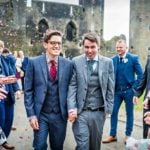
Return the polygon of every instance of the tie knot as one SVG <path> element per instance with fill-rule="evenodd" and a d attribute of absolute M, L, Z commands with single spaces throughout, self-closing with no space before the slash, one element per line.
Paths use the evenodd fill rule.
<path fill-rule="evenodd" d="M 88 67 L 91 72 L 93 69 L 93 65 L 95 61 L 96 60 L 88 60 Z"/>
<path fill-rule="evenodd" d="M 123 57 L 120 57 L 120 62 L 123 62 Z"/>
<path fill-rule="evenodd" d="M 56 61 L 55 60 L 51 60 L 50 62 L 53 67 L 56 63 Z"/>
<path fill-rule="evenodd" d="M 95 61 L 96 60 L 88 60 L 88 64 L 89 64 L 93 65 Z"/>

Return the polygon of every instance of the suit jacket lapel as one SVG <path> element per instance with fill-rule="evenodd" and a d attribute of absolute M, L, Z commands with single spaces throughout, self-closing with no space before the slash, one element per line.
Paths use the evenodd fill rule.
<path fill-rule="evenodd" d="M 103 83 L 102 80 L 102 72 L 105 67 L 104 66 L 102 59 L 102 58 L 99 54 L 98 61 L 99 59 L 98 69 L 99 81 L 101 86 L 103 86 L 102 83 Z"/>
<path fill-rule="evenodd" d="M 65 64 L 62 58 L 60 57 L 58 57 L 58 65 L 59 69 L 58 74 L 58 81 L 60 86 L 60 82 L 62 81 L 63 73 L 65 70 Z"/>
<path fill-rule="evenodd" d="M 40 63 L 42 72 L 43 72 L 43 75 L 46 82 L 47 82 L 47 68 L 46 55 L 45 54 L 43 55 L 42 56 L 39 63 Z"/>
<path fill-rule="evenodd" d="M 119 56 L 116 56 L 113 61 L 114 65 L 114 70 L 115 76 L 116 78 L 117 66 L 117 62 L 119 58 L 117 57 Z"/>
<path fill-rule="evenodd" d="M 81 68 L 83 68 L 83 72 L 85 80 L 86 84 L 88 79 L 87 72 L 87 64 L 86 60 L 87 62 L 86 57 L 84 54 L 82 61 L 81 62 Z"/>

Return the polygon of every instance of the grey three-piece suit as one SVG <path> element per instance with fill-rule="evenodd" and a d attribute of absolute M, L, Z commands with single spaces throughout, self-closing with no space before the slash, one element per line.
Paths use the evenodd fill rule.
<path fill-rule="evenodd" d="M 77 145 L 76 149 L 79 150 L 98 150 L 100 149 L 100 145 L 106 113 L 111 113 L 112 111 L 113 106 L 114 88 L 114 73 L 112 60 L 108 58 L 98 55 L 98 61 L 96 61 L 96 68 L 91 72 L 89 71 L 87 63 L 87 59 L 85 55 L 81 55 L 73 59 L 73 63 L 74 67 L 73 74 L 69 87 L 68 97 L 67 99 L 68 107 L 68 111 L 73 109 L 77 109 L 77 111 L 78 115 L 76 120 L 73 124 L 73 130 Z"/>

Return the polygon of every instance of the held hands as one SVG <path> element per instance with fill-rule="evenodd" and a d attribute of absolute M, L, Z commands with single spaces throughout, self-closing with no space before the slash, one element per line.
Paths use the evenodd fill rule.
<path fill-rule="evenodd" d="M 17 90 L 15 94 L 17 99 L 20 99 L 21 97 L 21 91 L 19 89 L 18 92 Z"/>
<path fill-rule="evenodd" d="M 39 130 L 39 126 L 38 121 L 36 117 L 34 117 L 29 120 L 30 124 L 31 127 L 35 130 Z"/>
<path fill-rule="evenodd" d="M 72 123 L 76 120 L 77 116 L 77 110 L 75 109 L 71 111 L 70 111 L 68 115 L 69 116 L 68 120 Z"/>

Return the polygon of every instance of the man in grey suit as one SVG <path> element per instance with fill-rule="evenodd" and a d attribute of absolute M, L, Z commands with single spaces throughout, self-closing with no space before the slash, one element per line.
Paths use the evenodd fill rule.
<path fill-rule="evenodd" d="M 65 138 L 66 132 L 66 128 L 68 116 L 67 109 L 67 95 L 69 82 L 72 74 L 72 63 L 68 60 L 64 58 L 59 56 L 62 48 L 62 34 L 58 31 L 47 31 L 45 35 L 43 45 L 46 51 L 46 53 L 29 60 L 28 66 L 26 71 L 25 80 L 25 106 L 31 127 L 33 128 L 34 133 L 34 137 L 33 146 L 35 150 L 47 150 L 47 137 L 49 133 L 49 139 L 51 150 L 63 150 L 63 145 Z"/>
<path fill-rule="evenodd" d="M 83 47 L 85 54 L 74 58 L 73 61 L 74 68 L 73 69 L 73 75 L 71 81 L 69 85 L 68 97 L 67 98 L 69 118 L 70 121 L 73 122 L 73 130 L 75 138 L 77 143 L 76 150 L 100 150 L 104 123 L 106 118 L 106 114 L 111 114 L 113 106 L 114 88 L 114 73 L 112 60 L 108 58 L 102 56 L 98 54 L 100 45 L 100 40 L 99 42 L 100 37 L 95 33 L 86 33 L 83 39 Z"/>

